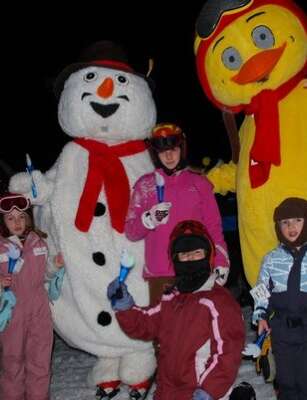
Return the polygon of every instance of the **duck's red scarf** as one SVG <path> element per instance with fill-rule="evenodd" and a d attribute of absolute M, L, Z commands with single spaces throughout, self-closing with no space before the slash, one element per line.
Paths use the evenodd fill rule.
<path fill-rule="evenodd" d="M 278 103 L 291 92 L 306 75 L 307 63 L 304 68 L 297 74 L 278 88 L 274 90 L 264 90 L 254 97 L 253 97 L 251 103 L 243 107 L 243 111 L 247 114 L 254 114 L 256 128 L 254 141 L 250 153 L 249 172 L 251 187 L 256 188 L 264 184 L 269 178 L 270 170 L 272 165 L 278 166 L 281 164 L 280 145 L 279 120 L 279 114 Z"/>

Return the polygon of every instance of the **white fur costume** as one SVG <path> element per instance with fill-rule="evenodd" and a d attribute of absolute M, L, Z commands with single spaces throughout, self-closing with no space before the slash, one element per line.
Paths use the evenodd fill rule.
<path fill-rule="evenodd" d="M 136 384 L 151 376 L 155 368 L 155 359 L 151 343 L 143 342 L 130 339 L 119 328 L 106 295 L 108 285 L 119 273 L 121 249 L 126 248 L 136 259 L 135 266 L 127 279 L 127 285 L 137 304 L 142 305 L 148 304 L 147 284 L 141 278 L 144 259 L 143 241 L 132 243 L 112 228 L 108 206 L 103 186 L 98 199 L 105 207 L 104 215 L 94 217 L 88 232 L 80 232 L 75 225 L 76 214 L 88 171 L 88 151 L 74 142 L 70 142 L 66 145 L 53 167 L 45 175 L 38 171 L 32 172 L 39 196 L 31 201 L 39 206 L 36 211 L 38 225 L 47 232 L 50 250 L 53 255 L 61 251 L 64 257 L 66 272 L 60 298 L 51 306 L 56 330 L 67 343 L 97 356 L 99 360 L 87 378 L 91 386 L 102 382 L 120 380 L 127 384 Z M 87 66 L 71 74 L 67 79 L 60 98 L 58 113 L 60 125 L 69 136 L 86 138 L 113 145 L 147 137 L 155 123 L 156 117 L 156 109 L 149 86 L 144 78 L 135 74 L 111 68 L 95 66 Z M 130 190 L 139 177 L 153 169 L 148 152 L 144 151 L 137 154 L 121 158 L 130 183 Z M 11 178 L 10 191 L 26 193 L 31 197 L 31 184 L 28 174 L 20 173 Z M 106 107 L 118 105 L 105 117 L 93 110 L 93 102 Z M 100 97 L 98 89 L 107 78 L 113 81 L 113 88 Z M 96 252 L 103 253 L 106 261 L 104 265 L 97 265 L 91 256 Z M 98 324 L 97 317 L 102 311 L 112 322 L 104 326 Z"/>

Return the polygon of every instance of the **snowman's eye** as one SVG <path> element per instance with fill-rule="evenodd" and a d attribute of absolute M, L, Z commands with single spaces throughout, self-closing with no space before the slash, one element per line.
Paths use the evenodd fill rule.
<path fill-rule="evenodd" d="M 222 54 L 222 61 L 226 68 L 230 69 L 231 70 L 238 70 L 242 64 L 242 59 L 240 54 L 238 50 L 237 49 L 233 47 L 229 47 L 224 50 Z"/>
<path fill-rule="evenodd" d="M 116 75 L 116 81 L 121 85 L 126 85 L 130 82 L 129 81 L 126 76 L 122 75 Z"/>
<path fill-rule="evenodd" d="M 266 49 L 271 48 L 274 46 L 275 42 L 275 38 L 271 30 L 267 27 L 263 25 L 260 25 L 253 29 L 252 34 L 252 38 L 256 46 L 261 49 Z"/>
<path fill-rule="evenodd" d="M 96 80 L 98 75 L 96 74 L 98 73 L 92 72 L 87 72 L 89 73 L 85 73 L 87 74 L 83 77 L 84 81 L 89 82 L 95 81 Z"/>

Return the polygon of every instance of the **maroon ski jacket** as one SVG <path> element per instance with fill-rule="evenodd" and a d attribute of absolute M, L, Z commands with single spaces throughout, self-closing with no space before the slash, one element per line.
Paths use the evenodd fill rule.
<path fill-rule="evenodd" d="M 180 293 L 176 290 L 163 296 L 160 303 L 155 306 L 143 308 L 136 306 L 126 311 L 117 311 L 116 316 L 121 327 L 126 334 L 133 338 L 145 340 L 158 340 L 160 344 L 160 351 L 158 363 L 157 386 L 154 400 L 191 400 L 194 390 L 199 387 L 209 393 L 214 400 L 222 398 L 231 388 L 235 380 L 240 363 L 245 336 L 244 324 L 240 307 L 227 290 L 214 283 L 214 286 L 191 293 Z M 212 282 L 212 276 L 209 280 L 209 287 Z"/>

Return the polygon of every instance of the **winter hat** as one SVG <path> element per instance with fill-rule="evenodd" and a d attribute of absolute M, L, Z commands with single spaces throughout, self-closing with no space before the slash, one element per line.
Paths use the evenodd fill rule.
<path fill-rule="evenodd" d="M 300 198 L 293 197 L 285 199 L 275 210 L 273 217 L 275 224 L 275 228 L 277 236 L 279 241 L 291 247 L 296 247 L 301 245 L 307 242 L 307 200 Z M 297 239 L 293 242 L 289 242 L 282 234 L 280 229 L 279 222 L 284 219 L 288 219 L 291 218 L 304 218 L 304 223 L 303 228 L 300 234 Z"/>
<path fill-rule="evenodd" d="M 57 98 L 59 98 L 64 87 L 65 82 L 72 73 L 90 66 L 95 66 L 108 68 L 131 73 L 140 76 L 145 79 L 146 79 L 150 87 L 153 88 L 153 83 L 151 79 L 144 75 L 136 72 L 134 70 L 128 63 L 128 58 L 126 53 L 121 46 L 110 41 L 100 41 L 91 45 L 82 52 L 78 62 L 69 65 L 59 74 L 54 83 L 54 92 Z"/>

